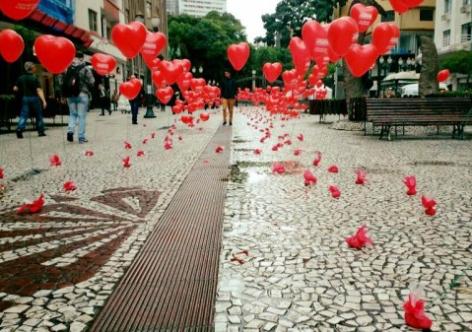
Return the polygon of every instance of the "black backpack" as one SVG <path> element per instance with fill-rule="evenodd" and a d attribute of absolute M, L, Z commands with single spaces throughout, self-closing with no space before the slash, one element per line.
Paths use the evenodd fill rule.
<path fill-rule="evenodd" d="M 66 97 L 78 97 L 81 91 L 80 79 L 79 74 L 82 69 L 86 67 L 85 63 L 77 66 L 73 66 L 68 69 L 65 75 L 63 85 L 63 95 Z"/>

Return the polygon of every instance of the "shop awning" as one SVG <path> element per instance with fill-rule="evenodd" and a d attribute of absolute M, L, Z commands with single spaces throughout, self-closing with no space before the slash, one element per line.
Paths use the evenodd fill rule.
<path fill-rule="evenodd" d="M 37 8 L 31 15 L 29 19 L 38 23 L 58 33 L 62 34 L 66 37 L 75 39 L 82 42 L 84 47 L 88 48 L 94 42 L 89 32 L 73 25 L 65 23 L 48 15 L 44 13 Z"/>

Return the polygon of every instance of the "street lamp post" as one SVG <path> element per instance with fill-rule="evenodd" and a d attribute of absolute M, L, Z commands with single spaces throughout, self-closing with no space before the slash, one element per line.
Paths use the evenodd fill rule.
<path fill-rule="evenodd" d="M 255 91 L 256 87 L 256 70 L 252 70 L 252 90 Z"/>
<path fill-rule="evenodd" d="M 147 98 L 147 106 L 146 113 L 143 118 L 155 118 L 156 116 L 153 110 L 154 102 L 153 89 L 150 69 L 146 67 L 147 84 L 146 88 Z M 151 18 L 151 24 L 153 29 L 153 33 L 159 31 L 160 19 L 160 18 L 156 16 Z"/>

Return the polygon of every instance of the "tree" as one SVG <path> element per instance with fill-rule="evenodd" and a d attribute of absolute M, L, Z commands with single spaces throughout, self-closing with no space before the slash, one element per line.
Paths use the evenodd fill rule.
<path fill-rule="evenodd" d="M 178 58 L 188 58 L 196 68 L 202 67 L 204 71 L 203 76 L 208 80 L 220 80 L 225 69 L 229 66 L 226 53 L 227 47 L 231 44 L 246 41 L 246 37 L 243 26 L 234 16 L 228 13 L 220 14 L 216 12 L 211 12 L 202 18 L 198 18 L 187 15 L 171 16 L 169 20 L 169 33 L 170 53 L 171 57 Z"/>
<path fill-rule="evenodd" d="M 346 4 L 347 0 L 283 0 L 277 5 L 275 14 L 268 14 L 261 16 L 266 30 L 266 36 L 261 39 L 271 46 L 279 46 L 286 47 L 290 40 L 291 36 L 296 35 L 300 35 L 303 24 L 309 19 L 315 19 L 321 22 L 331 22 L 334 8 L 338 7 L 340 8 Z"/>
<path fill-rule="evenodd" d="M 459 51 L 453 52 L 440 57 L 440 65 L 441 69 L 448 69 L 452 72 L 467 75 L 467 86 L 469 86 L 471 82 L 472 74 L 472 51 L 461 50 Z"/>

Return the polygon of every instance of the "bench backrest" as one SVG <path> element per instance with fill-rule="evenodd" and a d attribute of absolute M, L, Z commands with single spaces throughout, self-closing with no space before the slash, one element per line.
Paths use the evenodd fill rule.
<path fill-rule="evenodd" d="M 389 99 L 366 99 L 367 121 L 373 121 L 385 119 L 393 120 L 400 119 L 426 121 L 429 119 L 436 121 L 441 120 L 455 120 L 463 118 L 468 118 L 467 114 L 472 106 L 472 100 L 468 98 L 393 98 Z"/>

